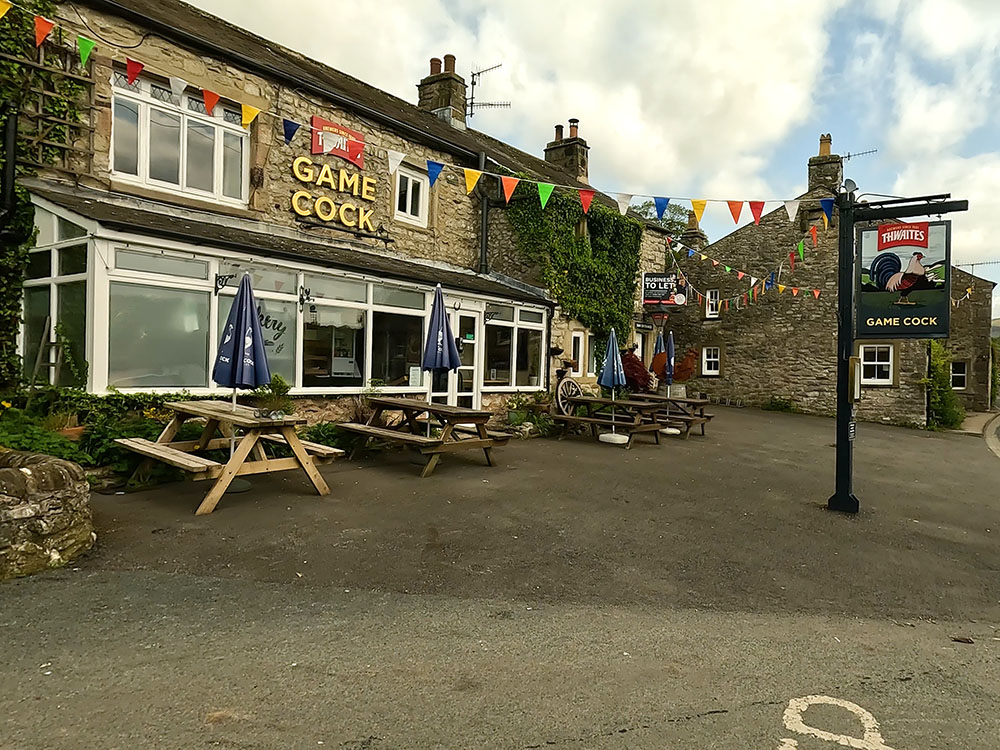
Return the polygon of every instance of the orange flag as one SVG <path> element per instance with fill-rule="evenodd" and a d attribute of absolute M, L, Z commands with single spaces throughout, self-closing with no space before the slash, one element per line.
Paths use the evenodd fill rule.
<path fill-rule="evenodd" d="M 588 213 L 592 200 L 595 194 L 594 190 L 579 189 L 579 196 L 584 214 Z"/>
<path fill-rule="evenodd" d="M 764 206 L 764 201 L 749 201 L 750 208 L 755 224 L 759 224 Z"/>
<path fill-rule="evenodd" d="M 35 46 L 40 47 L 54 27 L 55 23 L 37 14 L 34 18 L 35 38 Z"/>
<path fill-rule="evenodd" d="M 220 95 L 209 90 L 203 89 L 204 102 L 207 114 L 211 116 L 213 115 L 214 108 L 218 103 L 220 99 Z"/>
<path fill-rule="evenodd" d="M 511 196 L 520 180 L 517 178 L 507 176 L 503 176 L 501 179 L 505 199 L 508 203 L 511 197 Z"/>
<path fill-rule="evenodd" d="M 734 220 L 734 223 L 738 223 L 740 215 L 742 210 L 743 202 L 741 201 L 727 201 L 729 208 Z"/>
<path fill-rule="evenodd" d="M 741 271 L 738 271 L 737 274 L 739 280 L 743 280 L 742 279 L 745 275 L 745 273 Z"/>
<path fill-rule="evenodd" d="M 704 213 L 707 204 L 707 200 L 691 200 L 692 208 L 695 214 L 697 220 L 700 222 Z"/>
<path fill-rule="evenodd" d="M 713 267 L 718 266 L 720 262 L 714 259 L 713 259 L 712 262 Z"/>
<path fill-rule="evenodd" d="M 792 291 L 793 296 L 797 296 L 798 292 L 799 294 L 799 289 L 798 287 L 794 287 L 793 286 Z"/>
<path fill-rule="evenodd" d="M 813 289 L 813 294 L 816 299 L 818 299 L 820 295 L 821 291 L 820 289 Z"/>
<path fill-rule="evenodd" d="M 816 247 L 818 243 L 817 234 L 817 229 L 815 225 L 810 227 L 810 231 L 812 238 L 814 247 Z"/>

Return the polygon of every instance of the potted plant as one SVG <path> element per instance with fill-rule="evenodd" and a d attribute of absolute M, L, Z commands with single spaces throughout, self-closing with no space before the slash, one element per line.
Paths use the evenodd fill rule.
<path fill-rule="evenodd" d="M 273 419 L 279 419 L 294 411 L 294 404 L 288 394 L 292 386 L 280 375 L 274 374 L 270 382 L 258 388 L 251 392 L 256 410 L 260 416 L 266 416 Z"/>
<path fill-rule="evenodd" d="M 551 412 L 553 397 L 549 391 L 535 391 L 531 396 L 531 401 L 528 405 L 529 411 L 533 414 L 546 414 Z"/>
<path fill-rule="evenodd" d="M 510 425 L 516 426 L 522 424 L 527 420 L 529 404 L 532 403 L 529 397 L 524 394 L 516 394 L 507 400 L 506 404 L 507 414 L 507 420 Z"/>

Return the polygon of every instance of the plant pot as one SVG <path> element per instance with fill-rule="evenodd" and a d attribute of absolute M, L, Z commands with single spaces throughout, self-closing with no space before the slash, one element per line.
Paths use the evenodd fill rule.
<path fill-rule="evenodd" d="M 69 427 L 58 430 L 58 434 L 62 435 L 72 441 L 79 441 L 87 428 L 84 426 L 77 426 L 75 427 Z"/>
<path fill-rule="evenodd" d="M 551 408 L 551 404 L 547 403 L 533 403 L 528 406 L 528 411 L 533 414 L 545 414 L 550 412 Z"/>

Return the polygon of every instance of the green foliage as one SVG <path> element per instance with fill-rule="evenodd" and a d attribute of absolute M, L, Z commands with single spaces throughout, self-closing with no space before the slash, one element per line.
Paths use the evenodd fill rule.
<path fill-rule="evenodd" d="M 928 427 L 932 429 L 958 429 L 965 419 L 965 410 L 951 385 L 950 354 L 941 342 L 932 339 L 930 346 L 930 367 L 927 381 L 929 410 L 928 417 Z"/>
<path fill-rule="evenodd" d="M 308 441 L 345 450 L 351 449 L 356 441 L 356 436 L 340 428 L 337 423 L 325 422 L 307 427 L 302 433 L 302 438 Z"/>
<path fill-rule="evenodd" d="M 66 437 L 43 427 L 39 422 L 15 408 L 4 409 L 0 424 L 0 446 L 14 450 L 41 453 L 76 462 L 86 466 L 93 465 L 93 458 L 86 453 L 84 448 Z"/>
<path fill-rule="evenodd" d="M 294 410 L 294 403 L 288 395 L 292 386 L 279 374 L 274 374 L 270 382 L 252 391 L 250 396 L 254 397 L 257 408 L 270 412 L 279 411 L 290 415 Z"/>
<path fill-rule="evenodd" d="M 679 238 L 687 228 L 688 216 L 688 209 L 676 203 L 669 203 L 662 218 L 657 218 L 655 203 L 652 199 L 631 208 L 647 220 L 660 226 L 667 230 L 673 238 Z"/>
<path fill-rule="evenodd" d="M 31 392 L 23 389 L 9 391 L 3 394 L 3 399 L 10 402 L 16 407 L 24 409 L 29 415 L 38 417 L 55 412 L 76 415 L 80 424 L 89 424 L 102 417 L 121 419 L 137 413 L 141 414 L 150 410 L 162 410 L 165 402 L 191 400 L 192 396 L 183 392 L 169 394 L 159 393 L 123 393 L 113 390 L 106 396 L 91 394 L 81 389 L 50 386 L 43 386 Z"/>
<path fill-rule="evenodd" d="M 792 413 L 798 412 L 798 409 L 791 398 L 773 396 L 761 405 L 761 409 L 769 411 Z"/>
<path fill-rule="evenodd" d="M 513 199 L 507 209 L 507 216 L 514 230 L 518 251 L 528 261 L 538 266 L 543 281 L 566 314 L 582 322 L 600 339 L 606 337 L 612 327 L 621 332 L 631 330 L 643 224 L 595 201 L 585 217 L 576 194 L 554 191 L 543 211 L 536 195 L 527 195 L 526 191 Z M 578 231 L 582 221 L 586 222 L 587 232 Z"/>

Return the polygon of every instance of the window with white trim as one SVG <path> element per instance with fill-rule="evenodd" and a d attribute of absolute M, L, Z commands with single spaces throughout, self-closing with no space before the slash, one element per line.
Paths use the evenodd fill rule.
<path fill-rule="evenodd" d="M 516 387 L 536 388 L 543 385 L 543 364 L 544 314 L 537 311 L 519 310 L 515 319 L 515 308 L 509 305 L 488 303 L 486 307 L 484 356 L 485 360 L 483 382 L 484 389 Z"/>
<path fill-rule="evenodd" d="M 111 169 L 114 176 L 123 180 L 166 191 L 199 197 L 235 205 L 245 205 L 247 200 L 249 163 L 249 132 L 242 125 L 242 112 L 219 102 L 209 116 L 203 97 L 192 92 L 174 95 L 169 86 L 141 77 L 129 86 L 125 74 L 115 70 L 113 75 Z"/>
<path fill-rule="evenodd" d="M 965 390 L 967 387 L 968 363 L 965 361 L 951 361 L 951 385 L 954 390 Z"/>
<path fill-rule="evenodd" d="M 720 289 L 710 289 L 706 291 L 705 304 L 705 314 L 706 318 L 718 318 L 720 311 Z"/>
<path fill-rule="evenodd" d="M 571 370 L 571 375 L 575 377 L 582 376 L 584 369 L 584 358 L 585 334 L 581 331 L 574 331 L 571 337 L 571 347 L 570 358 L 576 363 Z"/>
<path fill-rule="evenodd" d="M 400 164 L 396 172 L 395 195 L 395 208 L 394 215 L 395 219 L 422 227 L 427 227 L 429 184 L 427 175 Z"/>
<path fill-rule="evenodd" d="M 721 347 L 702 347 L 702 376 L 714 377 L 720 375 L 721 371 Z"/>
<path fill-rule="evenodd" d="M 587 334 L 587 346 L 588 350 L 587 359 L 587 366 L 586 375 L 593 378 L 603 366 L 603 362 L 604 352 L 597 352 L 597 343 L 593 334 Z"/>
<path fill-rule="evenodd" d="M 859 353 L 862 369 L 861 385 L 880 386 L 893 386 L 894 350 L 894 346 L 890 344 L 866 344 L 860 346 Z"/>

